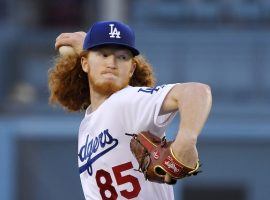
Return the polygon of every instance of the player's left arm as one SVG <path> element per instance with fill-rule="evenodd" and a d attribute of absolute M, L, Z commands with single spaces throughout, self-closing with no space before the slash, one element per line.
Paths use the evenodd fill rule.
<path fill-rule="evenodd" d="M 160 115 L 179 110 L 180 115 L 181 119 L 178 132 L 174 142 L 172 145 L 172 149 L 179 161 L 188 166 L 192 168 L 195 167 L 198 157 L 196 146 L 197 139 L 208 117 L 212 104 L 212 99 L 211 90 L 209 86 L 205 84 L 192 82 L 190 83 L 176 84 L 167 95 L 163 102 L 160 112 Z"/>

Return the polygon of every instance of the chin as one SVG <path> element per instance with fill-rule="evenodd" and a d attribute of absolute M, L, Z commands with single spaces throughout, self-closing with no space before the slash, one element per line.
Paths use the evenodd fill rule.
<path fill-rule="evenodd" d="M 128 83 L 122 84 L 118 84 L 113 81 L 105 81 L 102 83 L 98 84 L 94 84 L 93 87 L 95 91 L 103 95 L 110 95 L 124 88 L 128 85 Z"/>
<path fill-rule="evenodd" d="M 97 79 L 94 76 L 93 78 L 90 74 L 89 78 L 90 84 L 95 92 L 99 93 L 99 94 L 107 96 L 112 94 L 128 86 L 129 82 L 129 78 L 128 78 L 125 80 L 122 79 L 122 81 L 115 79 L 115 77 L 109 76 L 105 78 L 106 77 L 104 77 Z"/>

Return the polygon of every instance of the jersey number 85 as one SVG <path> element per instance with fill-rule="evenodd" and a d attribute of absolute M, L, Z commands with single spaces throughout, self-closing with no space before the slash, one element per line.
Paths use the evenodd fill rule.
<path fill-rule="evenodd" d="M 120 192 L 121 196 L 126 198 L 129 199 L 137 197 L 141 189 L 139 182 L 137 178 L 131 175 L 123 175 L 120 173 L 133 168 L 133 166 L 131 162 L 127 162 L 127 163 L 112 167 L 112 169 L 117 185 L 121 185 L 127 183 L 131 183 L 131 184 L 133 188 L 131 191 L 125 190 L 121 190 Z M 101 169 L 96 172 L 96 182 L 100 190 L 100 194 L 103 200 L 113 200 L 117 199 L 118 195 L 116 190 L 114 186 L 112 185 L 113 181 L 111 176 L 110 173 L 102 169 Z"/>

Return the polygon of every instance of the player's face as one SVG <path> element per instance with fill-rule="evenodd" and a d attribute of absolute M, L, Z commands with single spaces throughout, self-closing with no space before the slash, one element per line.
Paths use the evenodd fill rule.
<path fill-rule="evenodd" d="M 127 86 L 132 75 L 135 69 L 135 65 L 134 65 L 132 60 L 133 56 L 131 52 L 127 49 L 113 46 L 108 46 L 104 47 L 100 47 L 96 49 L 90 51 L 87 58 L 82 62 L 83 70 L 88 73 L 88 77 L 90 84 L 90 88 L 94 89 L 97 92 L 102 94 L 107 95 L 111 94 Z"/>

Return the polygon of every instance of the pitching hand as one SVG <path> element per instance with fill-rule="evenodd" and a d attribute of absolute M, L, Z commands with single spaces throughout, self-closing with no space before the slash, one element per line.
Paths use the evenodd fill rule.
<path fill-rule="evenodd" d="M 78 31 L 80 32 L 67 33 L 63 33 L 59 35 L 56 39 L 55 45 L 55 49 L 59 49 L 59 47 L 64 46 L 69 46 L 73 47 L 73 48 L 78 55 L 82 52 L 83 43 L 86 35 L 86 33 L 82 31 Z"/>

